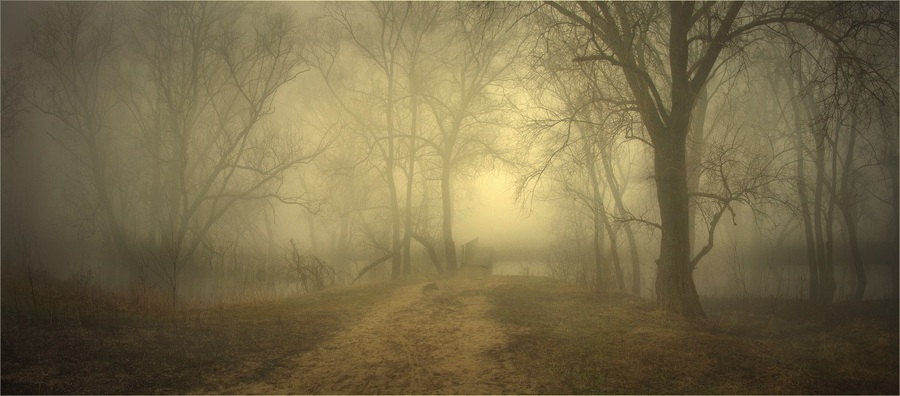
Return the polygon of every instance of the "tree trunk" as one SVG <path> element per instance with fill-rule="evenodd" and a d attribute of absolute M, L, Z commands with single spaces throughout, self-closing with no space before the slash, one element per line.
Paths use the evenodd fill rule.
<path fill-rule="evenodd" d="M 624 222 L 623 227 L 629 247 L 629 251 L 632 268 L 632 279 L 631 292 L 636 295 L 640 295 L 641 287 L 641 273 L 639 256 L 633 230 L 632 230 L 630 222 Z M 609 156 L 603 156 L 602 161 L 607 182 L 614 199 L 619 215 L 624 218 L 626 214 L 621 192 L 614 174 Z"/>
<path fill-rule="evenodd" d="M 708 91 L 705 85 L 701 90 L 697 97 L 694 112 L 694 116 L 692 118 L 689 150 L 687 151 L 688 169 L 687 183 L 689 193 L 699 191 L 699 186 L 701 163 L 703 159 L 703 152 L 705 144 L 705 122 L 708 105 Z M 689 203 L 689 232 L 691 243 L 691 257 L 695 249 L 696 233 L 696 206 Z"/>
<path fill-rule="evenodd" d="M 832 302 L 835 287 L 833 278 L 829 284 L 828 279 L 827 266 L 826 262 L 827 258 L 823 219 L 825 217 L 823 200 L 825 179 L 825 135 L 824 127 L 819 127 L 823 130 L 816 130 L 814 126 L 813 132 L 816 146 L 814 159 L 816 170 L 813 211 L 814 227 L 816 246 L 816 261 L 818 266 L 819 284 L 817 296 L 817 301 L 824 302 Z"/>
<path fill-rule="evenodd" d="M 309 235 L 310 244 L 310 248 L 313 254 L 318 254 L 318 247 L 317 240 L 318 240 L 316 231 L 317 229 L 315 225 L 315 216 L 311 213 L 307 213 L 307 223 Z"/>
<path fill-rule="evenodd" d="M 96 139 L 96 132 L 89 137 L 88 144 L 91 178 L 97 198 L 102 218 L 106 225 L 103 229 L 113 243 L 115 252 L 135 277 L 142 278 L 142 265 L 132 246 L 127 239 L 121 223 L 113 208 L 109 193 L 109 188 L 106 176 L 106 167 L 104 157 Z"/>
<path fill-rule="evenodd" d="M 842 205 L 841 211 L 842 211 L 847 231 L 851 251 L 851 255 L 857 281 L 853 296 L 853 300 L 860 300 L 863 298 L 867 284 L 867 278 L 860 251 L 857 232 L 857 225 L 852 210 L 852 206 Z"/>
<path fill-rule="evenodd" d="M 628 253 L 631 257 L 631 293 L 639 296 L 641 293 L 641 261 L 639 256 L 638 258 L 637 243 L 634 239 L 634 232 L 631 228 L 631 223 L 627 222 L 622 223 L 622 228 L 625 232 L 625 237 L 628 241 Z M 619 182 L 618 182 L 612 168 L 612 162 L 607 155 L 603 155 L 603 169 L 606 175 L 606 182 L 616 204 L 616 209 L 621 217 L 625 218 L 625 205 L 622 200 L 622 192 L 619 188 Z"/>
<path fill-rule="evenodd" d="M 837 138 L 840 132 L 836 128 L 832 143 L 831 166 L 831 181 L 829 190 L 827 212 L 825 218 L 825 271 L 822 275 L 824 295 L 822 301 L 828 303 L 833 302 L 836 290 L 836 282 L 834 276 L 834 220 L 836 205 L 838 200 L 837 183 L 838 185 L 837 163 L 838 159 L 837 152 Z"/>
<path fill-rule="evenodd" d="M 596 156 L 590 140 L 583 136 L 583 140 L 585 156 L 585 161 L 590 182 L 591 196 L 592 201 L 591 206 L 593 233 L 592 241 L 594 264 L 596 272 L 595 284 L 600 290 L 605 290 L 608 276 L 602 258 L 602 233 L 603 221 L 600 217 L 604 216 L 602 199 L 599 188 L 599 180 L 596 171 Z"/>
<path fill-rule="evenodd" d="M 404 225 L 404 237 L 402 243 L 403 254 L 402 258 L 403 262 L 403 275 L 409 275 L 411 272 L 411 255 L 412 225 L 412 203 L 413 177 L 415 166 L 415 150 L 414 146 L 415 142 L 411 141 L 410 153 L 408 158 L 409 162 L 407 171 L 408 175 L 406 190 L 405 222 Z"/>
<path fill-rule="evenodd" d="M 582 260 L 583 242 L 583 230 L 578 216 L 574 214 L 570 211 L 572 229 L 575 240 L 575 260 L 578 266 L 577 268 L 578 272 L 575 276 L 577 283 L 584 285 L 588 285 L 587 270 L 587 263 Z"/>
<path fill-rule="evenodd" d="M 400 229 L 400 213 L 396 183 L 394 177 L 395 146 L 394 137 L 393 107 L 394 95 L 394 86 L 393 73 L 391 69 L 387 76 L 388 80 L 386 112 L 387 136 L 388 151 L 384 176 L 388 185 L 390 199 L 391 221 L 391 275 L 392 279 L 396 279 L 400 277 L 402 272 L 402 258 L 400 252 L 401 248 Z"/>
<path fill-rule="evenodd" d="M 665 309 L 689 317 L 704 317 L 692 276 L 690 248 L 688 190 L 686 176 L 686 139 L 696 98 L 708 79 L 726 42 L 729 32 L 742 7 L 742 2 L 730 3 L 717 28 L 714 39 L 704 46 L 688 37 L 692 27 L 697 23 L 699 14 L 693 2 L 668 2 L 670 20 L 667 44 L 670 82 L 666 87 L 670 97 L 668 110 L 659 93 L 659 87 L 646 71 L 638 67 L 643 56 L 634 44 L 634 24 L 623 7 L 615 12 L 616 18 L 608 7 L 585 2 L 577 6 L 591 16 L 586 20 L 572 10 L 554 2 L 549 2 L 550 6 L 588 29 L 609 48 L 610 56 L 617 61 L 632 95 L 641 120 L 653 143 L 657 193 L 661 222 L 661 245 L 656 284 L 657 303 Z M 701 51 L 689 69 L 691 47 Z"/>
<path fill-rule="evenodd" d="M 416 83 L 416 54 L 414 50 L 411 55 L 408 77 L 410 81 L 410 100 L 409 104 L 410 118 L 410 132 L 408 158 L 405 217 L 403 247 L 403 274 L 408 276 L 411 272 L 411 243 L 413 230 L 412 229 L 412 211 L 413 187 L 417 146 L 418 106 L 418 95 Z"/>
<path fill-rule="evenodd" d="M 445 256 L 445 269 L 449 272 L 454 272 L 457 267 L 457 259 L 455 247 L 455 243 L 453 239 L 453 223 L 452 200 L 451 171 L 452 165 L 449 151 L 443 153 L 443 163 L 441 181 L 442 203 L 442 232 L 444 244 Z"/>
<path fill-rule="evenodd" d="M 657 193 L 661 222 L 660 258 L 657 263 L 658 267 L 656 283 L 657 302 L 666 309 L 690 318 L 706 316 L 703 312 L 692 276 L 692 269 L 690 257 L 690 243 L 688 229 L 688 200 L 686 175 L 685 140 L 688 123 L 683 123 L 681 130 L 673 129 L 667 130 L 665 134 L 657 134 L 654 153 L 654 166 L 656 175 Z M 674 111 L 672 119 L 677 117 Z"/>
<path fill-rule="evenodd" d="M 866 275 L 860 252 L 857 231 L 857 224 L 854 210 L 855 208 L 855 201 L 850 191 L 850 181 L 854 158 L 855 145 L 858 132 L 856 126 L 856 116 L 854 112 L 849 132 L 847 149 L 843 166 L 841 180 L 841 191 L 839 208 L 842 213 L 851 250 L 851 256 L 856 276 L 857 282 L 853 297 L 854 300 L 862 300 L 867 284 Z"/>
<path fill-rule="evenodd" d="M 611 259 L 616 277 L 616 284 L 619 291 L 625 291 L 626 289 L 623 271 L 621 267 L 620 259 L 617 246 L 617 236 L 605 212 L 601 214 L 602 222 L 607 233 L 609 239 L 611 254 Z"/>
<path fill-rule="evenodd" d="M 437 253 L 435 248 L 432 243 L 423 237 L 416 234 L 412 234 L 411 237 L 421 244 L 425 249 L 429 257 L 437 272 L 441 274 L 445 271 L 441 264 Z"/>
<path fill-rule="evenodd" d="M 891 240 L 895 243 L 900 242 L 900 161 L 898 161 L 898 156 L 895 143 L 893 152 L 891 153 L 890 162 L 887 166 L 891 181 L 891 198 L 892 214 L 890 222 L 890 232 Z M 895 299 L 900 297 L 900 259 L 897 245 L 893 245 L 894 260 L 891 264 L 892 295 Z"/>
<path fill-rule="evenodd" d="M 688 62 L 689 56 L 688 37 L 693 4 L 683 3 L 669 3 L 671 16 L 668 49 L 672 82 L 671 89 L 671 109 L 663 125 L 650 114 L 644 114 L 654 147 L 654 164 L 661 228 L 660 255 L 656 283 L 657 303 L 669 311 L 678 313 L 688 318 L 705 317 L 692 276 L 691 252 L 689 226 L 689 204 L 687 180 L 686 145 L 696 94 L 692 90 L 692 81 L 688 73 Z M 713 63 L 703 65 L 704 70 L 697 70 L 694 78 L 705 83 Z M 709 50 L 713 62 L 721 48 L 715 49 L 711 46 Z"/>
<path fill-rule="evenodd" d="M 794 132 L 796 163 L 796 181 L 801 219 L 803 224 L 809 273 L 809 301 L 818 301 L 820 292 L 818 257 L 812 217 L 810 213 L 805 170 L 803 134 L 804 130 L 801 120 L 802 109 L 797 101 L 792 101 L 792 109 L 794 116 Z M 792 77 L 787 78 L 789 90 L 793 98 L 797 96 Z"/>

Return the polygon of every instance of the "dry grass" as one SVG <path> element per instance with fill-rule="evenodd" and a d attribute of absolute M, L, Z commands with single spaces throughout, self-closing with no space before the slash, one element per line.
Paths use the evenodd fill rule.
<path fill-rule="evenodd" d="M 662 394 L 898 393 L 898 301 L 875 301 L 836 304 L 824 307 L 798 302 L 748 301 L 705 301 L 709 319 L 695 323 L 656 310 L 652 303 L 624 294 L 601 294 L 578 286 L 543 278 L 507 277 L 466 293 L 488 296 L 493 306 L 488 315 L 502 325 L 511 341 L 491 351 L 517 372 L 529 376 L 539 393 Z M 73 393 L 94 394 L 223 392 L 241 384 L 264 382 L 280 376 L 301 355 L 357 322 L 376 305 L 392 299 L 398 283 L 336 289 L 278 301 L 263 301 L 229 306 L 184 309 L 174 312 L 164 307 L 165 298 L 142 290 L 113 295 L 69 282 L 43 283 L 33 304 L 30 294 L 8 287 L 4 277 L 2 323 L 2 393 Z"/>
<path fill-rule="evenodd" d="M 143 301 L 136 301 L 131 293 L 110 294 L 92 290 L 89 297 L 71 294 L 64 283 L 51 288 L 43 287 L 36 308 L 29 295 L 14 302 L 8 297 L 10 292 L 4 290 L 2 328 L 2 393 L 7 394 L 122 394 L 187 393 L 197 389 L 222 389 L 264 377 L 283 366 L 293 357 L 316 346 L 337 330 L 358 319 L 367 308 L 387 297 L 389 285 L 352 287 L 336 291 L 325 291 L 279 301 L 264 301 L 227 307 L 185 309 L 174 312 L 154 302 L 165 300 L 142 293 Z"/>
<path fill-rule="evenodd" d="M 651 303 L 627 295 L 598 293 L 572 285 L 539 278 L 523 278 L 504 287 L 489 291 L 496 305 L 492 315 L 502 322 L 524 329 L 508 347 L 519 355 L 521 364 L 532 375 L 550 379 L 540 393 L 647 394 L 827 394 L 857 393 L 898 394 L 898 338 L 897 301 L 873 301 L 850 304 L 839 304 L 825 308 L 803 304 L 783 305 L 774 312 L 760 312 L 769 302 L 752 309 L 725 302 L 707 303 L 708 320 L 700 322 L 691 322 L 656 310 Z"/>

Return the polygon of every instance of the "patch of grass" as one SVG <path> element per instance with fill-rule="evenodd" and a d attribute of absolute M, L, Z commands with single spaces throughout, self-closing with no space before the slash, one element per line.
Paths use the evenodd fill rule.
<path fill-rule="evenodd" d="M 113 313 L 100 304 L 79 314 L 92 320 L 25 320 L 32 315 L 15 314 L 4 309 L 2 324 L 2 393 L 56 394 L 67 393 L 93 394 L 185 393 L 202 389 L 225 389 L 236 384 L 263 379 L 289 364 L 292 357 L 312 349 L 339 329 L 359 319 L 366 310 L 389 296 L 392 283 L 322 291 L 288 299 L 217 308 L 189 309 L 177 311 L 125 311 Z"/>
<path fill-rule="evenodd" d="M 531 377 L 545 379 L 539 393 L 643 394 L 854 393 L 898 394 L 898 334 L 896 302 L 861 302 L 851 309 L 838 304 L 801 315 L 787 311 L 780 314 L 736 310 L 725 304 L 710 311 L 707 321 L 693 322 L 657 310 L 652 303 L 625 294 L 603 293 L 544 278 L 512 278 L 502 286 L 485 291 L 497 306 L 490 314 L 497 320 L 518 329 L 508 347 Z M 872 315 L 860 315 L 867 308 Z M 892 311 L 883 304 L 894 305 Z"/>

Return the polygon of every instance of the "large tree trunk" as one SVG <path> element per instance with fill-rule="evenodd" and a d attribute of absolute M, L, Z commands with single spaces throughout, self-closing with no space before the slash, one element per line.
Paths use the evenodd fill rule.
<path fill-rule="evenodd" d="M 654 145 L 654 164 L 661 228 L 660 255 L 656 283 L 657 303 L 667 310 L 691 318 L 705 316 L 701 306 L 692 275 L 691 253 L 689 225 L 689 207 L 686 158 L 686 142 L 697 92 L 688 73 L 688 33 L 690 29 L 693 4 L 683 3 L 669 3 L 671 15 L 669 38 L 669 67 L 671 71 L 671 109 L 664 124 L 650 114 L 642 114 Z M 696 71 L 694 78 L 705 83 L 720 48 L 709 47 L 711 63 L 706 64 Z M 724 28 L 732 22 L 723 22 Z"/>
<path fill-rule="evenodd" d="M 654 159 L 658 200 L 661 220 L 661 241 L 656 282 L 657 303 L 668 310 L 689 317 L 705 317 L 703 312 L 692 276 L 692 268 L 690 256 L 690 241 L 688 229 L 688 199 L 686 174 L 685 141 L 687 122 L 681 130 L 670 130 L 665 134 L 660 134 L 655 142 Z"/>

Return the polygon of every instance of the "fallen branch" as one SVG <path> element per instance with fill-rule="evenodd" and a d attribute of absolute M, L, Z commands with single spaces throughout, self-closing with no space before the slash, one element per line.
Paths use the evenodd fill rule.
<path fill-rule="evenodd" d="M 351 282 L 352 285 L 354 283 L 367 272 L 375 267 L 391 258 L 392 258 L 393 254 L 391 253 L 382 257 L 363 268 L 355 278 Z"/>

